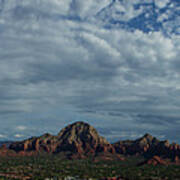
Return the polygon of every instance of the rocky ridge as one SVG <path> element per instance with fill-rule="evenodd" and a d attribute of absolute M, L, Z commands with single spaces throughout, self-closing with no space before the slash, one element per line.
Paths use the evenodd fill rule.
<path fill-rule="evenodd" d="M 84 158 L 88 156 L 97 156 L 101 153 L 109 154 L 112 155 L 116 154 L 114 147 L 104 138 L 100 136 L 99 135 L 95 128 L 94 128 L 88 124 L 83 122 L 76 122 L 64 128 L 59 132 L 57 136 L 54 136 L 50 134 L 45 134 L 39 137 L 33 137 L 29 139 L 19 142 L 12 143 L 9 148 L 10 149 L 15 151 L 18 153 L 27 152 L 25 153 L 33 152 L 37 154 L 40 153 L 45 152 L 55 154 L 63 152 L 68 152 L 71 158 L 72 157 L 80 158 Z"/>
<path fill-rule="evenodd" d="M 172 160 L 173 161 L 177 161 L 177 157 L 180 157 L 180 145 L 179 145 L 175 143 L 170 144 L 168 140 L 162 141 L 161 141 L 149 134 L 145 134 L 144 136 L 134 141 L 126 140 L 128 141 L 120 141 L 113 144 L 114 147 L 117 153 L 123 154 L 126 155 L 142 155 L 147 158 L 153 158 L 153 156 L 157 156 L 161 157 L 165 159 L 167 158 Z"/>
<path fill-rule="evenodd" d="M 15 142 L 11 143 L 9 147 L 2 146 L 0 150 L 0 155 L 8 155 L 6 154 L 15 155 L 21 155 L 26 156 L 37 155 L 43 153 L 54 154 L 65 153 L 67 157 L 71 159 L 73 158 L 80 159 L 78 158 L 96 157 L 95 161 L 104 160 L 109 160 L 118 159 L 122 160 L 127 156 L 139 156 L 139 155 L 143 156 L 148 160 L 144 163 L 156 165 L 159 164 L 166 164 L 162 161 L 165 159 L 169 159 L 171 163 L 180 164 L 180 145 L 174 143 L 170 144 L 168 140 L 161 141 L 149 134 L 145 134 L 144 136 L 133 141 L 131 140 L 119 141 L 113 144 L 111 144 L 104 138 L 99 135 L 95 128 L 86 123 L 82 122 L 76 122 L 69 125 L 64 128 L 55 136 L 47 133 L 39 137 L 33 137 L 29 139 L 19 142 Z"/>

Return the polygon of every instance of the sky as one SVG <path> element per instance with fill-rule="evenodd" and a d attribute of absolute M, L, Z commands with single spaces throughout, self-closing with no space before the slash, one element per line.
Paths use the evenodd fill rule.
<path fill-rule="evenodd" d="M 180 142 L 180 54 L 180 0 L 70 0 L 0 0 L 0 123 L 0 140 L 19 140 L 34 136 L 38 136 L 46 132 L 56 134 L 64 127 L 70 123 L 77 121 L 85 121 L 92 125 L 104 136 L 110 141 L 125 139 L 135 139 L 148 132 L 160 139 L 167 139 L 171 141 Z"/>

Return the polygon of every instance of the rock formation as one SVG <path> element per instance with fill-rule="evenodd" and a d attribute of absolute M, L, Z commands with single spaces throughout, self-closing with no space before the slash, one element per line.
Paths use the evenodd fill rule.
<path fill-rule="evenodd" d="M 79 158 L 84 158 L 88 156 L 93 156 L 93 157 L 104 154 L 109 154 L 116 157 L 115 149 L 114 148 L 106 139 L 102 137 L 97 133 L 96 129 L 89 125 L 89 124 L 82 122 L 76 122 L 62 129 L 57 136 L 54 136 L 49 134 L 45 134 L 39 137 L 33 137 L 29 139 L 19 142 L 12 143 L 9 148 L 19 153 L 20 152 L 23 154 L 22 152 L 34 152 L 39 153 L 44 152 L 51 153 L 55 154 L 63 152 L 70 154 L 70 157 Z M 119 157 L 118 154 L 117 157 Z"/>
<path fill-rule="evenodd" d="M 8 149 L 4 149 L 0 150 L 0 154 L 4 154 L 10 151 L 15 152 L 19 155 L 30 155 L 39 154 L 44 152 L 54 154 L 63 153 L 69 158 L 80 158 L 93 157 L 95 162 L 96 161 L 115 159 L 119 159 L 123 160 L 122 156 L 140 155 L 144 157 L 150 161 L 146 162 L 149 164 L 164 164 L 158 160 L 163 159 L 170 159 L 173 163 L 180 164 L 180 145 L 174 143 L 170 144 L 168 140 L 161 141 L 149 134 L 145 134 L 144 136 L 133 141 L 131 140 L 121 141 L 111 144 L 104 138 L 99 135 L 95 128 L 86 123 L 82 122 L 76 122 L 65 127 L 55 136 L 47 133 L 39 137 L 33 137 L 29 139 L 19 142 L 15 142 L 10 145 Z"/>
<path fill-rule="evenodd" d="M 11 149 L 17 152 L 23 151 L 28 152 L 33 151 L 38 152 L 47 151 L 48 148 L 49 152 L 53 152 L 53 146 L 57 146 L 56 144 L 56 140 L 57 140 L 56 136 L 54 136 L 49 134 L 45 134 L 39 137 L 33 137 L 29 139 L 19 142 L 12 143 L 9 147 L 9 149 Z"/>
<path fill-rule="evenodd" d="M 139 165 L 145 165 L 145 164 L 157 166 L 155 165 L 168 165 L 168 163 L 166 162 L 158 156 L 153 156 L 153 157 L 142 163 Z"/>
<path fill-rule="evenodd" d="M 119 141 L 113 144 L 114 147 L 116 151 L 117 152 L 121 154 L 130 155 L 141 155 L 149 151 L 149 149 L 156 146 L 159 142 L 159 140 L 149 134 L 145 134 L 144 136 L 134 141 L 129 140 L 123 141 Z"/>
<path fill-rule="evenodd" d="M 119 141 L 113 144 L 114 148 L 115 148 L 116 152 L 125 155 L 142 155 L 146 158 L 151 160 L 155 159 L 152 157 L 161 157 L 164 159 L 171 159 L 172 163 L 173 162 L 179 163 L 178 159 L 180 156 L 180 145 L 179 145 L 175 143 L 170 144 L 169 141 L 165 140 L 166 141 L 161 141 L 154 137 L 149 134 L 145 134 L 144 136 L 136 140 L 132 141 L 129 140 L 125 141 Z"/>
<path fill-rule="evenodd" d="M 89 124 L 81 122 L 77 122 L 68 126 L 61 130 L 59 134 L 58 135 L 58 142 L 59 142 L 58 146 L 56 150 L 57 152 L 69 150 L 82 154 L 93 154 L 97 153 L 104 152 L 114 153 L 115 151 L 114 147 L 104 138 L 100 136 L 99 135 L 96 130 L 96 129 L 89 125 Z"/>

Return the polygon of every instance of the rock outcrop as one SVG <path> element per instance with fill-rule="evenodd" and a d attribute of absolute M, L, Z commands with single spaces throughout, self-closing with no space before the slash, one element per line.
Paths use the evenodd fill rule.
<path fill-rule="evenodd" d="M 96 161 L 115 159 L 119 159 L 123 160 L 122 156 L 140 155 L 144 157 L 150 161 L 146 162 L 149 164 L 163 164 L 157 157 L 161 159 L 170 159 L 172 163 L 180 164 L 180 145 L 174 143 L 170 144 L 168 140 L 161 141 L 149 134 L 145 134 L 144 136 L 133 141 L 131 140 L 121 141 L 111 144 L 104 138 L 99 135 L 95 128 L 86 123 L 82 122 L 76 122 L 65 127 L 55 136 L 47 133 L 39 137 L 33 137 L 29 139 L 19 142 L 15 142 L 11 144 L 8 148 L 8 150 L 4 148 L 5 149 L 0 150 L 0 154 L 6 154 L 6 152 L 15 152 L 19 155 L 32 155 L 42 153 L 44 152 L 53 154 L 64 153 L 69 159 L 75 158 L 79 159 L 80 158 L 93 157 L 95 162 Z"/>
<path fill-rule="evenodd" d="M 125 141 L 120 141 L 116 143 L 113 144 L 114 147 L 117 153 L 125 155 L 142 155 L 146 158 L 150 160 L 151 160 L 155 159 L 152 157 L 160 157 L 164 159 L 171 159 L 172 162 L 179 163 L 178 157 L 179 159 L 180 155 L 180 145 L 179 145 L 175 143 L 170 144 L 168 140 L 162 141 L 161 141 L 154 137 L 149 134 L 145 134 L 144 136 L 136 140 L 132 141 L 129 140 Z"/>
<path fill-rule="evenodd" d="M 33 137 L 29 139 L 19 142 L 12 143 L 9 147 L 9 149 L 11 149 L 17 152 L 25 151 L 26 152 L 34 151 L 37 152 L 41 152 L 45 151 L 50 152 L 54 152 L 54 147 L 53 149 L 54 145 L 56 147 L 57 140 L 56 136 L 54 136 L 49 134 L 45 134 L 39 137 Z"/>
<path fill-rule="evenodd" d="M 19 142 L 12 143 L 9 148 L 19 153 L 35 152 L 38 153 L 44 152 L 56 154 L 59 153 L 64 152 L 69 154 L 70 158 L 84 158 L 88 156 L 93 156 L 93 157 L 104 154 L 112 155 L 116 156 L 116 154 L 114 147 L 104 138 L 99 135 L 95 128 L 94 128 L 88 124 L 83 122 L 76 122 L 62 129 L 57 136 L 54 136 L 49 134 L 45 134 L 39 137 L 33 137 L 29 139 Z M 120 156 L 118 155 L 117 155 L 118 158 Z"/>
<path fill-rule="evenodd" d="M 153 157 L 142 163 L 139 165 L 145 165 L 145 164 L 157 166 L 155 165 L 168 165 L 168 163 L 166 162 L 158 156 L 153 156 Z"/>
<path fill-rule="evenodd" d="M 115 150 L 113 146 L 104 138 L 100 136 L 99 135 L 95 128 L 86 123 L 81 122 L 77 122 L 68 126 L 61 130 L 59 134 L 58 135 L 58 142 L 59 142 L 58 146 L 56 150 L 57 152 L 64 151 L 68 151 L 70 150 L 77 153 L 82 154 L 93 154 L 103 152 L 107 153 L 107 152 L 111 153 L 115 153 Z"/>
<path fill-rule="evenodd" d="M 134 141 L 128 140 L 124 141 L 120 141 L 113 144 L 114 147 L 116 151 L 117 152 L 121 154 L 130 155 L 141 155 L 149 151 L 150 148 L 157 146 L 157 145 L 160 141 L 154 137 L 149 134 L 145 134 L 144 136 Z"/>

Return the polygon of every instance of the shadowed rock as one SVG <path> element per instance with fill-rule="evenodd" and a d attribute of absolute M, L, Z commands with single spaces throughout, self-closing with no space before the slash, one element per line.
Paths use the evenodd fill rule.
<path fill-rule="evenodd" d="M 129 140 L 125 141 L 119 141 L 113 144 L 114 147 L 117 153 L 127 155 L 142 155 L 146 158 L 150 160 L 151 159 L 154 157 L 160 157 L 164 159 L 171 159 L 172 162 L 178 163 L 177 158 L 179 158 L 180 156 L 180 145 L 179 145 L 175 143 L 170 144 L 168 140 L 162 141 L 161 141 L 154 137 L 149 134 L 145 134 L 144 136 L 136 140 L 132 141 Z"/>
<path fill-rule="evenodd" d="M 119 141 L 113 144 L 114 147 L 116 151 L 117 152 L 121 154 L 130 155 L 140 155 L 145 153 L 146 152 L 152 147 L 156 146 L 159 142 L 159 140 L 149 134 L 145 134 L 144 136 L 138 139 L 133 141 L 129 140 L 123 141 Z"/>
<path fill-rule="evenodd" d="M 168 165 L 168 163 L 167 163 L 162 159 L 158 156 L 153 156 L 152 158 L 146 161 L 139 165 L 145 165 L 145 164 L 157 166 L 155 165 Z"/>

